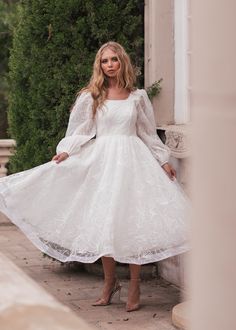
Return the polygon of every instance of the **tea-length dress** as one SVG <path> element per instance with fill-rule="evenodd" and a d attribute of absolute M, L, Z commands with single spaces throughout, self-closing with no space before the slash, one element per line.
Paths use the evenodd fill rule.
<path fill-rule="evenodd" d="M 136 89 L 124 100 L 106 100 L 102 108 L 98 110 L 95 119 L 92 118 L 92 108 L 93 100 L 90 93 L 83 93 L 78 97 L 71 113 L 65 138 L 60 141 L 57 147 L 57 153 L 67 152 L 70 157 L 58 164 L 52 161 L 25 171 L 0 179 L 0 210 L 16 224 L 37 247 L 47 254 L 64 262 L 68 261 L 93 262 L 102 256 L 110 256 L 119 262 L 143 264 L 160 260 L 188 251 L 188 227 L 186 217 L 188 202 L 177 181 L 171 181 L 161 166 L 169 160 L 169 150 L 157 136 L 152 106 L 144 89 Z"/>

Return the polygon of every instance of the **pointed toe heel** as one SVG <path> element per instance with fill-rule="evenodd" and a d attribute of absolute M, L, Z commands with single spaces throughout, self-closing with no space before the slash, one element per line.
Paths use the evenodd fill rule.
<path fill-rule="evenodd" d="M 140 284 L 140 280 L 139 278 L 137 279 L 131 279 L 130 281 L 130 285 L 128 295 L 128 300 L 126 306 L 126 310 L 127 312 L 131 312 L 136 311 L 140 309 L 140 289 L 139 282 Z"/>
<path fill-rule="evenodd" d="M 134 306 L 130 306 L 126 305 L 126 312 L 131 312 L 136 311 L 140 309 L 140 304 L 139 303 L 137 304 L 132 305 Z"/>
<path fill-rule="evenodd" d="M 110 305 L 115 294 L 118 293 L 119 300 L 120 300 L 121 288 L 122 288 L 121 284 L 117 281 L 116 281 L 114 286 L 112 290 L 109 295 L 105 298 L 99 298 L 96 302 L 91 305 L 94 306 L 105 306 Z"/>

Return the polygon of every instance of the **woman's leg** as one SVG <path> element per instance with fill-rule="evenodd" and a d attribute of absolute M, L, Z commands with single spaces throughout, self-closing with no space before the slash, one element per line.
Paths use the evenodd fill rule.
<path fill-rule="evenodd" d="M 102 261 L 104 276 L 105 280 L 114 280 L 115 278 L 115 271 L 116 263 L 114 259 L 110 257 L 101 257 Z"/>
<path fill-rule="evenodd" d="M 139 309 L 140 293 L 140 285 L 139 287 L 140 281 L 140 277 L 141 265 L 131 264 L 129 265 L 130 273 L 130 281 L 128 295 L 128 300 L 126 306 L 126 311 L 130 312 Z"/>
<path fill-rule="evenodd" d="M 141 265 L 133 264 L 129 264 L 130 274 L 130 279 L 139 279 L 140 277 Z"/>
<path fill-rule="evenodd" d="M 120 286 L 117 282 L 115 274 L 115 269 L 116 263 L 114 259 L 110 257 L 102 257 L 102 262 L 104 274 L 104 285 L 101 298 L 96 301 L 93 305 L 96 306 L 101 306 L 109 304 L 112 296 L 116 291 L 120 290 Z"/>

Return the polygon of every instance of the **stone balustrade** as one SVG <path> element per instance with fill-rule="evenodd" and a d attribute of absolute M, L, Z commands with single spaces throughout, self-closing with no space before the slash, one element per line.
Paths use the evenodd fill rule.
<path fill-rule="evenodd" d="M 4 255 L 0 253 L 0 290 L 1 294 L 0 305 L 0 330 L 16 330 L 31 329 L 38 330 L 42 329 L 59 330 L 90 330 L 94 329 L 85 322 L 85 321 L 78 317 L 67 307 L 60 303 L 29 277 Z"/>
<path fill-rule="evenodd" d="M 165 130 L 166 140 L 166 145 L 170 148 L 171 152 L 171 157 L 176 160 L 177 170 L 177 176 L 178 180 L 182 185 L 187 194 L 189 191 L 189 178 L 191 165 L 190 164 L 190 136 L 191 138 L 190 129 L 191 131 L 190 125 L 168 125 L 162 128 Z"/>
<path fill-rule="evenodd" d="M 5 167 L 8 162 L 10 157 L 14 154 L 15 150 L 16 143 L 15 140 L 11 139 L 0 139 L 0 177 L 6 176 L 7 174 L 7 168 Z"/>

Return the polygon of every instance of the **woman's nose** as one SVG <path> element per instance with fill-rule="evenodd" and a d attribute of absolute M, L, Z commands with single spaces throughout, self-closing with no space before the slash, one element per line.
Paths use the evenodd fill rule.
<path fill-rule="evenodd" d="M 108 66 L 111 67 L 112 65 L 112 61 L 110 59 L 108 62 Z"/>

